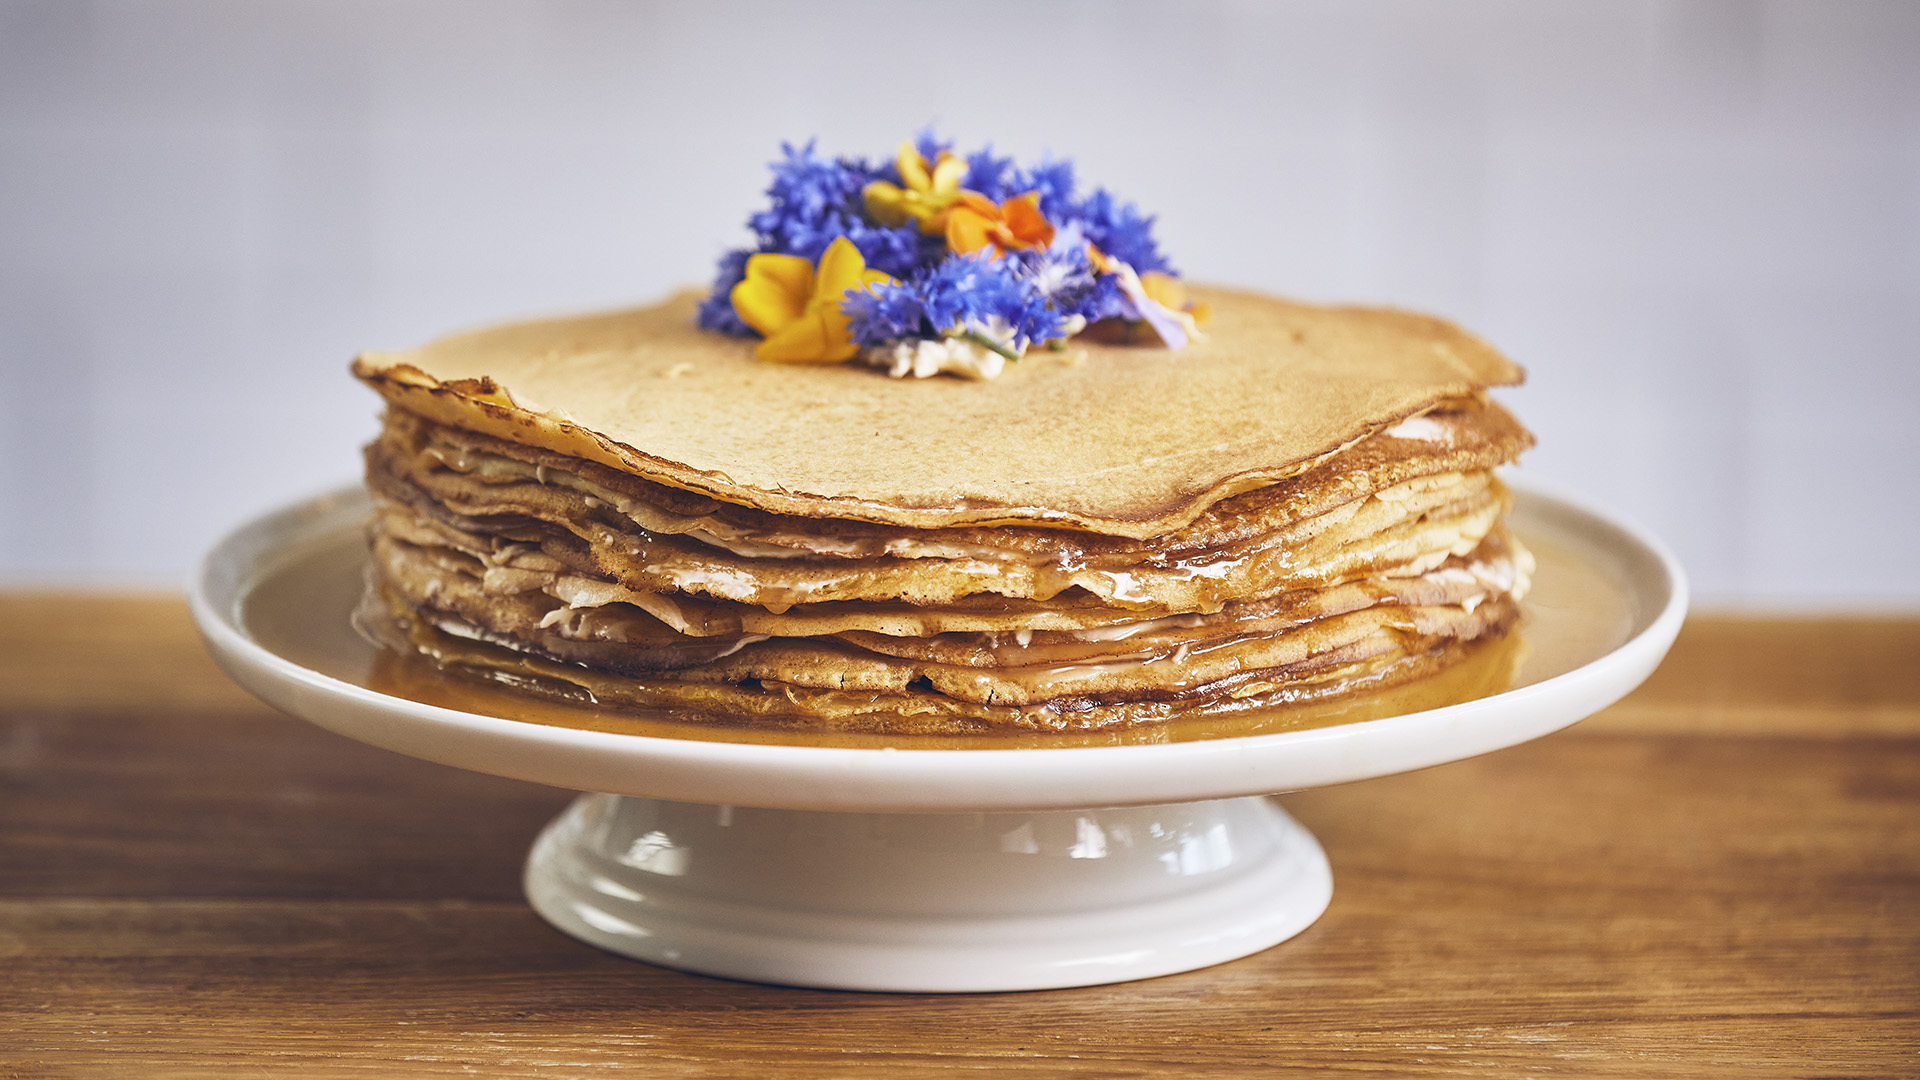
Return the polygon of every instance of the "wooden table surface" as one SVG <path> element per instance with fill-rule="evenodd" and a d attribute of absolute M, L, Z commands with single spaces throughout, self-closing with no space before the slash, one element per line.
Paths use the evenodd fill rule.
<path fill-rule="evenodd" d="M 1920 1075 L 1920 620 L 1694 620 L 1661 673 L 1626 702 L 1575 728 L 1521 747 L 1427 771 L 1283 797 L 1329 851 L 1337 884 L 1331 909 L 1303 935 L 1261 954 L 1199 972 L 1094 989 L 965 996 L 861 994 L 764 987 L 678 973 L 607 955 L 552 931 L 523 904 L 518 879 L 528 842 L 571 793 L 444 768 L 362 746 L 277 714 L 237 691 L 208 662 L 178 598 L 0 593 L 0 1076 L 433 1075 L 865 1076 L 982 1075 L 1184 1076 L 1248 1070 L 1345 1076 L 1812 1077 Z"/>

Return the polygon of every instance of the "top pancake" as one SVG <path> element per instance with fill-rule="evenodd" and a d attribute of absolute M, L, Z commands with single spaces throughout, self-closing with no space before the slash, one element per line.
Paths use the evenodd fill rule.
<path fill-rule="evenodd" d="M 409 352 L 363 354 L 353 371 L 398 406 L 452 426 L 580 457 L 660 483 L 775 513 L 928 528 L 973 524 L 1052 524 L 1136 539 L 1179 529 L 1222 498 L 1295 474 L 1359 439 L 1444 401 L 1521 380 L 1522 371 L 1480 340 L 1441 320 L 1393 310 L 1303 305 L 1248 293 L 1194 289 L 1214 309 L 1207 339 L 1180 350 L 1072 342 L 1064 352 L 1033 351 L 995 380 L 895 379 L 858 365 L 773 364 L 754 359 L 753 342 L 699 330 L 693 321 L 697 295 L 683 294 L 655 307 L 577 318 L 516 324 L 448 337 Z"/>

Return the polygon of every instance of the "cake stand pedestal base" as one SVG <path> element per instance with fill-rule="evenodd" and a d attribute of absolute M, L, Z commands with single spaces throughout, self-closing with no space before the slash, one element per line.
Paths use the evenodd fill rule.
<path fill-rule="evenodd" d="M 819 988 L 915 992 L 985 992 L 1069 987 L 1125 981 L 1201 968 L 1260 951 L 1304 930 L 1328 906 L 1332 885 L 1327 859 L 1313 836 L 1268 798 L 1241 798 L 1171 805 L 1076 811 L 910 814 L 770 810 L 586 793 L 544 830 L 529 856 L 524 883 L 534 909 L 567 934 L 614 952 L 678 969 L 742 980 Z"/>

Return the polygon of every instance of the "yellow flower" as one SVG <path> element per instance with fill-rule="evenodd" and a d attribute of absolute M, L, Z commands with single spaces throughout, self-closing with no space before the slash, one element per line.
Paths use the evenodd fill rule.
<path fill-rule="evenodd" d="M 1188 309 L 1191 305 L 1185 285 L 1178 279 L 1159 271 L 1149 271 L 1138 275 L 1145 295 L 1171 310 L 1180 311 Z"/>
<path fill-rule="evenodd" d="M 931 167 L 911 142 L 901 142 L 896 161 L 905 188 L 883 180 L 871 182 L 863 190 L 863 199 L 868 212 L 876 222 L 889 227 L 899 227 L 912 219 L 924 234 L 939 235 L 945 230 L 947 210 L 960 198 L 960 182 L 967 172 L 967 163 L 962 159 L 942 150 Z"/>
<path fill-rule="evenodd" d="M 839 308 L 847 292 L 894 280 L 884 273 L 867 269 L 860 251 L 845 236 L 835 239 L 823 253 L 817 268 L 798 256 L 759 253 L 749 258 L 744 279 L 730 292 L 731 303 L 742 321 L 766 338 L 755 348 L 758 359 L 779 362 L 837 362 L 852 358 L 859 351 L 848 335 L 848 318 Z"/>
<path fill-rule="evenodd" d="M 1179 279 L 1158 271 L 1150 271 L 1138 275 L 1143 290 L 1148 297 L 1174 313 L 1184 313 L 1192 318 L 1195 329 L 1204 329 L 1210 321 L 1211 311 L 1209 304 L 1192 299 L 1184 283 Z"/>
<path fill-rule="evenodd" d="M 985 197 L 971 191 L 962 191 L 957 203 L 948 212 L 945 231 L 950 249 L 958 254 L 968 254 L 992 245 L 997 255 L 1004 255 L 1010 251 L 1046 246 L 1052 242 L 1056 231 L 1039 210 L 1039 193 L 1034 192 L 1012 198 L 997 206 Z"/>

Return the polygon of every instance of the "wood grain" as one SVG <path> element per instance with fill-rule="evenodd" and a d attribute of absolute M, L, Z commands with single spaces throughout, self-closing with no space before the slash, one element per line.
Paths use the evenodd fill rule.
<path fill-rule="evenodd" d="M 1920 619 L 1874 618 L 1747 618 L 1709 615 L 1690 617 L 1666 662 L 1636 693 L 1583 725 L 1586 730 L 1843 737 L 1861 734 L 1920 734 Z"/>
<path fill-rule="evenodd" d="M 838 993 L 755 986 L 672 972 L 607 955 L 553 932 L 520 902 L 517 874 L 529 839 L 569 794 L 426 764 L 364 747 L 270 712 L 229 687 L 202 654 L 177 598 L 0 594 L 0 1076 L 406 1075 L 891 1077 L 972 1075 L 1195 1076 L 1247 1071 L 1343 1076 L 1808 1077 L 1920 1076 L 1920 620 L 1698 620 L 1688 626 L 1666 669 L 1626 703 L 1568 732 L 1480 759 L 1284 799 L 1327 847 L 1337 878 L 1334 905 L 1312 929 L 1282 947 L 1204 971 L 1112 987 L 959 997 Z"/>

